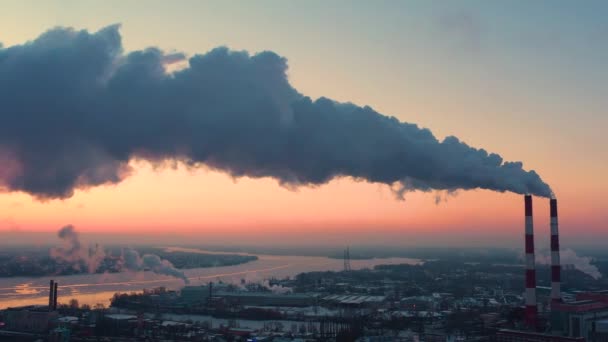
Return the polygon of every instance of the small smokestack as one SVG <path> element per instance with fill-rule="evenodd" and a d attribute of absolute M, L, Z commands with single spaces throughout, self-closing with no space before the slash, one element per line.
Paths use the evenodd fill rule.
<path fill-rule="evenodd" d="M 49 310 L 53 310 L 54 304 L 54 280 L 51 279 L 49 285 L 49 289 L 48 304 Z"/>
<path fill-rule="evenodd" d="M 532 196 L 530 195 L 525 195 L 525 255 L 526 259 L 525 280 L 525 321 L 527 326 L 531 328 L 537 328 L 537 312 L 536 289 L 536 276 L 535 263 L 534 246 Z"/>
<path fill-rule="evenodd" d="M 557 201 L 557 199 L 550 199 L 550 217 L 551 239 L 551 302 L 559 302 L 562 300 L 561 295 L 561 273 L 560 252 L 558 226 Z"/>
<path fill-rule="evenodd" d="M 56 310 L 57 308 L 57 299 L 58 287 L 58 283 L 56 282 L 54 283 L 53 296 L 53 310 Z"/>

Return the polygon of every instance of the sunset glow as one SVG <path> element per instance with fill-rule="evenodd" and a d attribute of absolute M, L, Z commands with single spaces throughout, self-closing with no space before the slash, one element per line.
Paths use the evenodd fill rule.
<path fill-rule="evenodd" d="M 327 9 L 320 1 L 296 14 L 283 2 L 268 2 L 268 11 L 261 7 L 249 8 L 249 3 L 191 2 L 195 10 L 160 2 L 146 7 L 135 1 L 119 2 L 97 2 L 93 9 L 79 1 L 33 13 L 24 9 L 23 1 L 11 3 L 0 15 L 0 42 L 6 47 L 27 42 L 55 25 L 94 30 L 119 21 L 126 51 L 155 45 L 167 51 L 183 51 L 188 55 L 205 52 L 219 45 L 254 52 L 272 49 L 289 60 L 289 80 L 296 89 L 314 98 L 324 96 L 340 101 L 372 106 L 375 110 L 430 129 L 440 139 L 453 134 L 471 146 L 500 154 L 508 161 L 523 161 L 526 170 L 535 170 L 550 185 L 560 201 L 560 226 L 564 244 L 593 243 L 608 237 L 605 228 L 608 221 L 608 207 L 604 197 L 608 190 L 608 151 L 603 137 L 608 124 L 606 88 L 607 69 L 599 64 L 608 54 L 605 46 L 592 50 L 595 40 L 605 38 L 606 28 L 601 17 L 590 16 L 595 25 L 580 28 L 577 13 L 566 10 L 541 17 L 535 16 L 542 10 L 533 4 L 520 3 L 518 10 L 532 14 L 520 19 L 502 16 L 480 1 L 463 8 L 440 2 L 381 3 L 369 17 L 371 2 L 335 3 Z M 77 190 L 72 198 L 40 201 L 25 193 L 0 193 L 0 230 L 7 232 L 53 232 L 69 222 L 85 233 L 102 233 L 163 235 L 169 232 L 201 242 L 247 242 L 283 240 L 293 244 L 314 242 L 311 236 L 327 233 L 327 243 L 348 235 L 349 243 L 515 245 L 522 239 L 522 195 L 484 190 L 460 191 L 455 194 L 410 192 L 400 201 L 387 185 L 366 183 L 345 177 L 320 186 L 289 189 L 270 178 L 253 179 L 246 177 L 235 179 L 216 170 L 163 167 L 155 168 L 145 161 L 130 161 L 135 172 L 120 184 Z M 548 200 L 535 198 L 535 217 L 540 234 L 549 230 Z M 527 25 L 538 20 L 544 21 L 541 30 L 530 32 Z M 389 14 L 400 10 L 413 20 L 404 22 Z M 463 18 L 465 24 L 445 25 L 451 17 Z M 303 26 L 301 18 L 315 18 L 316 25 Z M 589 38 L 583 41 L 570 39 L 572 32 Z M 362 30 L 359 23 L 363 19 L 374 29 Z M 140 15 L 131 17 L 124 8 L 134 9 Z M 93 10 L 99 15 L 86 17 L 81 14 Z M 36 3 L 39 8 L 50 3 Z"/>

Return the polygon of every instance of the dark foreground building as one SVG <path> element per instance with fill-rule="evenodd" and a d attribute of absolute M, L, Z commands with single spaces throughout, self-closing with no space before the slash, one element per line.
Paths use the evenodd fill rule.
<path fill-rule="evenodd" d="M 499 330 L 496 335 L 496 341 L 499 342 L 585 342 L 585 339 L 581 337 L 576 338 L 559 336 L 548 334 L 533 332 L 510 330 L 505 329 L 503 330 Z"/>

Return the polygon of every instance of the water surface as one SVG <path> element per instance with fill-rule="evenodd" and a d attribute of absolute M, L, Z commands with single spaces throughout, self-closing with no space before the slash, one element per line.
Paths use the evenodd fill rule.
<path fill-rule="evenodd" d="M 22 277 L 0 278 L 0 308 L 37 304 L 47 304 L 49 279 L 53 279 L 59 283 L 58 303 L 68 303 L 70 299 L 74 298 L 78 300 L 80 304 L 88 304 L 92 306 L 99 303 L 108 306 L 111 296 L 117 292 L 136 292 L 155 287 L 163 286 L 173 290 L 180 290 L 185 285 L 182 280 L 148 272 L 140 272 L 136 273 L 125 272 L 121 273 L 91 274 L 45 277 Z M 243 279 L 253 282 L 271 278 L 279 278 L 292 277 L 303 272 L 337 270 L 343 269 L 343 260 L 323 257 L 301 256 L 258 255 L 258 260 L 238 265 L 189 269 L 184 271 L 190 281 L 190 285 L 196 285 L 205 284 L 211 281 L 239 282 Z M 351 269 L 371 268 L 376 265 L 383 264 L 420 264 L 421 260 L 406 258 L 386 258 L 382 259 L 351 260 Z M 189 252 L 195 252 L 208 253 L 208 251 L 188 249 Z"/>

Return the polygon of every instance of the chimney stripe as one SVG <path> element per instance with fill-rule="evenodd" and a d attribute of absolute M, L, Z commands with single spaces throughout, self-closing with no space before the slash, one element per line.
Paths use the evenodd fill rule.
<path fill-rule="evenodd" d="M 551 239 L 551 258 L 552 262 L 551 269 L 551 301 L 561 301 L 561 268 L 559 251 L 560 251 L 559 241 L 557 200 L 555 199 L 550 199 L 550 217 Z"/>
<path fill-rule="evenodd" d="M 524 196 L 525 204 L 525 247 L 526 259 L 525 282 L 525 302 L 526 306 L 525 311 L 525 320 L 528 327 L 535 329 L 537 326 L 537 313 L 536 290 L 536 275 L 534 249 L 533 214 L 532 196 L 528 195 Z"/>

